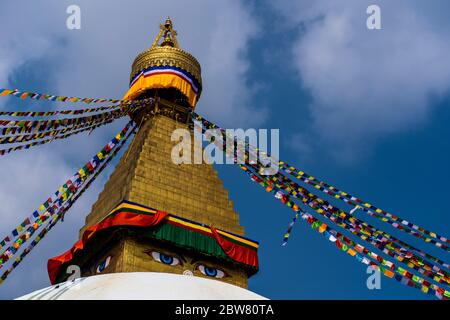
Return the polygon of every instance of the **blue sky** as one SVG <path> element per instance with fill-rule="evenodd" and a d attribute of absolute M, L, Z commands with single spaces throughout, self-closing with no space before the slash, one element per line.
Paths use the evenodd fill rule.
<path fill-rule="evenodd" d="M 32 5 L 5 4 L 0 14 L 0 26 L 8 33 L 0 41 L 0 87 L 13 87 L 66 95 L 120 98 L 126 89 L 131 62 L 135 55 L 151 44 L 161 22 L 170 14 L 178 32 L 180 45 L 194 54 L 202 65 L 204 89 L 197 111 L 225 127 L 280 128 L 280 158 L 326 181 L 400 216 L 441 234 L 449 235 L 450 218 L 447 213 L 450 176 L 450 129 L 448 125 L 450 101 L 449 23 L 445 14 L 450 5 L 444 1 L 369 1 L 282 1 L 257 1 L 195 1 L 188 8 L 184 1 L 128 1 L 126 5 L 118 1 L 42 1 Z M 217 167 L 249 237 L 260 242 L 260 272 L 250 280 L 250 289 L 269 298 L 300 299 L 428 299 L 424 294 L 383 277 L 380 290 L 368 290 L 366 268 L 345 254 L 300 221 L 296 225 L 288 245 L 281 248 L 282 237 L 293 213 L 262 190 L 237 168 L 225 165 Z M 2 222 L 0 232 L 4 235 L 27 215 L 119 130 L 124 120 L 96 131 L 90 136 L 80 136 L 2 158 L 0 192 Z M 10 299 L 48 285 L 46 260 L 64 251 L 74 243 L 84 219 L 111 171 L 111 166 L 72 209 L 65 221 L 56 227 L 0 287 L 0 298 Z M 359 212 L 358 216 L 448 261 L 448 255 L 379 223 Z M 72 31 L 65 29 L 66 9 L 69 4 L 79 4 L 82 14 L 82 29 Z M 379 4 L 382 15 L 382 30 L 369 31 L 366 27 L 366 9 L 369 4 Z M 9 99 L 0 100 L 1 109 L 47 109 L 55 105 Z"/>

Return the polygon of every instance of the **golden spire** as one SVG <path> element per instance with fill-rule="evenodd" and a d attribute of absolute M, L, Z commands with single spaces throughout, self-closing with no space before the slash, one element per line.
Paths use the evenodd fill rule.
<path fill-rule="evenodd" d="M 169 100 L 174 88 L 187 97 L 192 92 L 196 94 L 189 104 L 193 109 L 201 91 L 201 75 L 200 64 L 191 54 L 179 48 L 170 18 L 167 18 L 152 46 L 137 56 L 132 67 L 132 79 L 137 75 L 137 79 L 130 87 L 127 97 L 133 99 L 142 94 L 151 94 L 150 90 L 159 90 L 160 101 L 153 109 L 142 112 L 152 116 L 140 121 L 139 129 L 125 156 L 121 159 L 92 208 L 80 233 L 80 240 L 87 239 L 83 235 L 87 229 L 122 212 L 125 220 L 113 220 L 119 223 L 90 238 L 84 249 L 75 251 L 70 261 L 64 263 L 56 276 L 57 283 L 68 278 L 67 267 L 73 264 L 81 267 L 83 277 L 104 273 L 133 272 L 157 272 L 193 275 L 225 282 L 247 288 L 247 279 L 258 270 L 257 255 L 257 244 L 244 238 L 244 229 L 229 197 L 228 193 L 213 166 L 205 163 L 193 165 L 185 164 L 175 164 L 172 160 L 173 141 L 172 134 L 177 128 L 190 132 L 190 140 L 194 139 L 190 123 L 190 108 L 174 99 Z M 159 226 L 145 223 L 139 226 L 130 222 L 140 216 L 147 218 L 153 212 L 169 212 L 179 222 L 172 224 L 166 218 Z M 146 70 L 159 70 L 164 69 L 178 71 L 160 76 L 150 74 L 142 76 Z M 241 250 L 238 257 L 222 247 L 224 239 L 229 243 L 233 242 L 233 251 Z M 222 233 L 216 235 L 209 226 L 213 226 Z M 164 89 L 172 89 L 166 96 Z M 166 83 L 160 79 L 169 79 Z"/>
<path fill-rule="evenodd" d="M 170 67 L 180 69 L 187 74 L 186 76 L 191 78 L 194 90 L 192 94 L 186 93 L 178 87 L 174 87 L 187 97 L 189 105 L 194 108 L 200 97 L 202 89 L 201 67 L 196 58 L 186 51 L 180 48 L 177 39 L 177 31 L 173 29 L 173 25 L 169 16 L 162 25 L 160 23 L 160 29 L 151 46 L 136 57 L 132 65 L 130 77 L 130 84 L 139 76 L 142 71 L 152 67 Z M 148 89 L 161 88 L 167 88 L 167 84 L 158 86 L 154 84 L 150 86 L 143 87 L 139 84 L 135 84 L 134 88 L 130 88 L 123 99 L 137 99 L 141 93 Z M 189 87 L 189 85 L 183 87 Z M 140 86 L 138 89 L 136 86 Z"/>

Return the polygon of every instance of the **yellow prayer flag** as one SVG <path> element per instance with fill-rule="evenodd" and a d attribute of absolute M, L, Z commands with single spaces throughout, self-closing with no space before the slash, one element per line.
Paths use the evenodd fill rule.
<path fill-rule="evenodd" d="M 322 224 L 319 228 L 319 232 L 322 233 L 326 230 L 327 225 L 323 223 Z"/>
<path fill-rule="evenodd" d="M 384 275 L 388 276 L 386 277 L 392 278 L 394 277 L 394 273 L 390 270 L 387 269 L 384 271 Z"/>

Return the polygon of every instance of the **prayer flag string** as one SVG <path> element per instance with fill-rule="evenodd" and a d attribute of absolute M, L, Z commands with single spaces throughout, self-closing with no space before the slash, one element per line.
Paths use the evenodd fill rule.
<path fill-rule="evenodd" d="M 446 284 L 450 283 L 449 274 L 438 267 L 424 260 L 419 258 L 404 248 L 396 244 L 397 239 L 386 238 L 391 236 L 355 218 L 350 216 L 338 208 L 332 206 L 328 203 L 294 183 L 286 177 L 278 173 L 273 176 L 267 176 L 263 179 L 269 181 L 269 187 L 270 191 L 277 190 L 276 197 L 280 199 L 286 198 L 290 195 L 301 199 L 304 204 L 309 206 L 313 209 L 341 227 L 348 230 L 362 239 L 370 243 L 387 254 L 406 264 L 413 269 L 431 278 L 437 282 Z M 221 139 L 217 139 L 213 141 L 222 151 L 227 144 Z M 256 176 L 252 174 L 251 179 L 259 184 L 264 183 Z M 289 228 L 284 238 L 284 245 L 287 241 L 291 228 Z M 261 164 L 257 169 L 254 162 L 249 165 L 256 170 L 261 170 Z M 381 238 L 378 233 L 384 233 Z M 286 190 L 287 194 L 282 191 L 280 190 Z"/>
<path fill-rule="evenodd" d="M 112 153 L 130 128 L 132 121 L 130 121 L 123 129 L 88 162 L 81 168 L 62 186 L 50 197 L 42 204 L 29 216 L 24 219 L 23 222 L 1 241 L 0 262 L 0 266 L 11 258 L 22 244 L 29 239 L 36 229 L 58 210 L 62 204 L 72 197 L 76 192 L 84 183 L 88 177 L 95 173 L 96 168 L 108 158 L 108 155 Z M 10 243 L 15 240 L 7 249 L 2 250 L 6 243 Z"/>
<path fill-rule="evenodd" d="M 402 218 L 395 216 L 388 212 L 374 206 L 335 188 L 321 181 L 316 180 L 315 178 L 300 171 L 291 166 L 288 167 L 286 163 L 280 161 L 280 168 L 285 172 L 323 192 L 350 205 L 362 210 L 369 214 L 369 215 L 389 224 L 395 228 L 405 232 L 428 243 L 431 243 L 448 252 L 450 248 L 445 243 L 449 243 L 449 240 L 445 237 L 425 229 Z"/>
<path fill-rule="evenodd" d="M 0 277 L 0 284 L 5 281 L 8 276 L 23 260 L 32 250 L 45 236 L 56 224 L 60 220 L 62 220 L 64 216 L 72 206 L 77 200 L 89 187 L 95 180 L 98 176 L 105 168 L 108 164 L 117 154 L 132 134 L 135 133 L 136 127 L 135 125 L 127 136 L 119 142 L 118 146 L 114 149 L 112 153 L 107 156 L 106 160 L 90 178 L 87 183 L 82 186 L 73 198 L 64 203 L 58 212 L 54 213 L 50 221 L 21 253 L 21 254 L 16 257 L 10 267 L 6 270 L 3 273 Z"/>
<path fill-rule="evenodd" d="M 130 112 L 134 112 L 143 107 L 137 106 L 127 111 L 123 110 L 115 110 L 111 112 L 104 113 L 94 116 L 82 117 L 65 119 L 28 121 L 17 121 L 13 123 L 14 127 L 7 127 L 0 130 L 0 135 L 15 136 L 19 135 L 24 132 L 27 133 L 43 132 L 51 130 L 51 131 L 55 130 L 60 126 L 71 129 L 80 126 L 98 123 L 105 121 L 117 119 L 127 115 Z M 6 123 L 7 126 L 10 123 Z"/>
<path fill-rule="evenodd" d="M 358 205 L 360 209 L 379 219 L 384 222 L 387 222 L 394 227 L 402 231 L 410 234 L 417 238 L 421 239 L 428 243 L 431 243 L 442 249 L 448 251 L 448 246 L 442 243 L 450 243 L 448 238 L 426 229 L 404 219 L 394 215 L 358 198 L 331 185 L 317 179 L 303 171 L 289 165 L 285 162 L 274 159 L 267 153 L 257 148 L 253 148 L 262 154 L 267 155 L 271 161 L 273 160 L 278 162 L 279 168 L 297 178 L 309 184 L 313 184 L 317 189 L 331 195 L 339 194 L 339 196 L 335 196 L 335 198 L 342 200 L 351 205 L 354 206 Z M 194 120 L 202 121 L 203 125 L 207 128 L 215 128 L 223 130 L 215 124 L 210 122 L 194 112 L 192 114 Z M 426 234 L 426 237 L 422 236 L 421 233 Z"/>
<path fill-rule="evenodd" d="M 380 230 L 334 206 L 293 182 L 283 175 L 278 173 L 277 175 L 270 178 L 274 183 L 281 183 L 281 187 L 286 190 L 288 194 L 300 199 L 305 204 L 309 206 L 318 213 L 326 216 L 341 227 L 349 229 L 353 234 L 357 235 L 366 241 L 370 240 L 373 245 L 379 248 L 389 255 L 394 256 L 400 261 L 405 261 L 414 265 L 422 273 L 427 273 L 434 269 L 444 277 L 445 282 L 449 282 L 449 274 L 440 268 L 417 256 L 405 248 L 399 240 L 384 231 Z M 427 266 L 431 270 L 427 270 Z M 411 246 L 407 245 L 408 249 Z"/>
<path fill-rule="evenodd" d="M 292 231 L 294 225 L 299 216 L 299 214 L 300 213 L 296 212 L 292 220 L 288 226 L 286 233 L 284 234 L 282 246 L 286 246 Z"/>
<path fill-rule="evenodd" d="M 418 257 L 403 247 L 397 244 L 398 240 L 386 233 L 377 229 L 370 225 L 348 214 L 344 211 L 335 207 L 303 188 L 297 185 L 279 173 L 273 176 L 266 176 L 263 178 L 285 192 L 280 191 L 275 195 L 281 199 L 284 197 L 292 196 L 301 200 L 303 204 L 310 207 L 320 214 L 341 227 L 347 230 L 361 239 L 370 243 L 388 255 L 406 264 L 411 268 L 440 283 L 450 284 L 450 280 L 449 273 L 435 265 L 425 260 Z M 254 165 L 250 164 L 255 170 L 259 170 Z"/>
<path fill-rule="evenodd" d="M 423 292 L 435 296 L 439 299 L 446 300 L 450 299 L 450 291 L 432 283 L 396 265 L 390 261 L 373 252 L 361 245 L 344 236 L 320 221 L 309 214 L 303 213 L 301 218 L 308 222 L 313 229 L 321 233 L 329 240 L 335 243 L 337 248 L 353 256 L 360 262 L 371 266 L 376 269 L 381 271 L 386 277 L 393 278 L 404 285 L 419 289 Z M 296 212 L 303 212 L 303 210 L 286 196 L 280 194 L 265 181 L 263 177 L 254 172 L 246 165 L 241 165 L 238 166 L 245 171 L 250 176 L 251 180 L 255 182 L 264 188 L 269 192 L 274 192 L 276 197 L 284 204 Z"/>
<path fill-rule="evenodd" d="M 123 109 L 133 105 L 141 105 L 148 104 L 152 105 L 154 102 L 154 98 L 146 98 L 148 99 L 137 100 L 133 100 L 125 101 L 120 104 L 111 105 L 98 107 L 94 108 L 72 109 L 63 110 L 41 111 L 0 111 L 0 115 L 15 117 L 46 117 L 58 115 L 78 115 L 88 113 L 95 113 L 108 110 Z"/>
<path fill-rule="evenodd" d="M 105 124 L 110 123 L 114 120 L 127 115 L 127 112 L 112 112 L 105 116 L 92 118 L 88 117 L 89 121 L 84 120 L 82 121 L 74 121 L 72 126 L 68 127 L 70 129 L 79 126 L 84 129 L 74 131 L 70 131 L 61 135 L 56 135 L 56 133 L 37 134 L 32 136 L 28 140 L 38 140 L 27 144 L 22 144 L 6 149 L 0 149 L 0 157 L 16 151 L 29 149 L 35 146 L 46 144 L 58 140 L 64 139 L 76 134 L 88 131 L 91 131 Z M 9 143 L 15 143 L 29 141 L 22 136 L 22 138 L 6 137 L 0 137 L 0 144 Z M 37 130 L 43 130 L 51 128 L 45 123 L 40 127 Z M 50 135 L 52 138 L 43 140 L 39 140 L 45 137 Z M 132 110 L 136 110 L 143 107 L 137 107 Z M 58 127 L 58 125 L 54 125 L 50 127 Z M 73 118 L 77 120 L 81 118 Z M 10 128 L 6 128 L 2 130 L 9 129 Z M 20 141 L 21 139 L 25 140 Z M 36 129 L 32 130 L 36 131 Z"/>
<path fill-rule="evenodd" d="M 46 117 L 58 115 L 78 115 L 88 113 L 92 113 L 109 110 L 121 108 L 124 106 L 122 105 L 111 105 L 109 106 L 104 106 L 96 108 L 74 109 L 63 110 L 41 111 L 0 111 L 0 115 L 4 116 L 19 117 Z"/>
<path fill-rule="evenodd" d="M 417 251 L 418 254 L 422 256 L 430 259 L 443 265 L 448 268 L 448 264 L 444 262 L 439 259 L 432 256 L 421 250 L 417 249 L 412 246 L 408 246 L 413 250 Z M 225 131 L 219 127 L 203 118 L 197 114 L 193 113 L 193 118 L 196 120 L 202 121 L 203 125 L 207 128 L 215 128 Z M 273 161 L 272 157 L 266 153 L 256 148 L 254 148 L 247 143 L 246 142 L 246 147 L 257 151 L 269 157 L 270 160 Z M 401 226 L 397 223 L 391 223 L 391 225 L 405 232 L 408 232 L 407 228 Z M 448 251 L 448 247 L 441 245 L 437 244 L 437 246 L 444 250 Z M 424 242 L 430 242 L 434 243 L 437 241 L 427 238 Z M 383 217 L 380 219 L 384 222 L 388 222 L 387 218 Z M 365 207 L 357 206 L 360 208 L 364 208 Z M 310 175 L 310 179 L 314 179 Z M 406 224 L 404 221 L 402 225 Z M 281 160 L 280 163 L 284 163 Z M 442 239 L 446 239 L 443 236 Z M 320 190 L 322 189 L 315 187 Z M 408 244 L 402 243 L 406 245 Z"/>
<path fill-rule="evenodd" d="M 32 121 L 28 120 L 22 120 L 18 121 L 12 120 L 0 120 L 0 126 L 6 126 L 12 130 L 15 129 L 19 132 L 32 132 L 38 129 L 45 130 L 51 129 L 55 129 L 61 126 L 65 127 L 82 123 L 94 121 L 99 121 L 117 116 L 125 115 L 127 113 L 122 110 L 112 110 L 114 111 L 106 112 L 90 116 L 79 117 L 47 120 L 36 120 Z M 4 134 L 8 134 L 7 130 Z"/>
<path fill-rule="evenodd" d="M 272 182 L 267 177 L 263 179 L 255 174 L 251 174 L 252 181 L 256 182 L 266 188 L 266 191 L 276 191 L 276 197 L 282 201 L 285 204 L 292 208 L 296 211 L 296 217 L 300 209 L 295 203 L 290 200 L 289 196 L 273 187 L 274 184 L 279 187 L 286 188 L 289 194 L 293 192 L 297 197 L 302 196 L 302 202 L 307 205 L 314 203 L 316 208 L 312 207 L 314 209 L 326 217 L 327 217 L 324 213 L 328 214 L 328 218 L 342 227 L 356 226 L 360 228 L 359 230 L 353 229 L 355 235 L 359 235 L 364 240 L 371 239 L 373 244 L 377 244 L 376 240 L 381 240 L 373 237 L 371 238 L 364 234 L 364 232 L 368 232 L 368 229 L 376 233 L 377 232 L 383 234 L 383 236 L 388 235 L 361 221 L 345 213 L 344 211 L 334 207 L 325 201 L 312 194 L 305 189 L 299 189 L 303 192 L 300 194 L 297 190 L 299 186 L 294 183 L 286 185 L 285 182 L 290 180 L 283 175 L 284 178 L 277 182 L 272 176 Z M 425 264 L 414 256 L 414 259 L 410 259 L 408 262 L 408 266 L 418 271 L 427 276 L 432 276 L 434 280 L 440 283 L 449 283 L 448 274 L 444 271 L 433 265 L 433 271 L 424 269 Z M 416 282 L 416 287 L 422 288 L 422 291 L 428 291 L 431 286 L 438 298 L 448 298 L 448 291 L 428 282 L 425 280 L 412 274 L 405 270 L 407 276 L 414 277 L 412 283 Z M 388 245 L 387 247 L 382 247 L 384 253 L 389 254 L 397 258 L 401 256 L 393 251 L 394 245 L 390 249 Z M 215 140 L 214 143 L 223 150 L 226 144 L 222 140 L 222 142 Z M 395 278 L 404 284 L 408 284 L 408 279 L 405 280 L 403 275 Z M 259 164 L 252 164 L 257 173 L 263 167 Z M 371 257 L 375 258 L 379 261 L 384 258 L 371 252 Z M 206 121 L 206 128 L 220 128 Z M 251 172 L 248 165 L 240 165 L 247 173 Z M 393 245 L 395 241 L 388 241 L 382 239 L 385 245 L 387 241 L 389 245 Z M 205 122 L 201 117 L 197 117 L 193 114 L 195 120 L 202 120 L 204 126 Z M 264 179 L 265 179 L 271 183 L 265 184 Z M 338 212 L 337 216 L 341 219 L 337 220 L 336 212 Z M 402 257 L 399 261 L 403 261 L 405 257 Z M 279 178 L 280 174 L 276 174 L 277 178 Z M 332 208 L 332 213 L 328 212 Z M 405 258 L 411 258 L 413 257 L 407 256 Z M 343 217 L 342 214 L 346 214 Z M 415 264 L 411 262 L 417 262 Z"/>
<path fill-rule="evenodd" d="M 79 129 L 87 128 L 87 130 L 94 130 L 98 126 L 99 126 L 111 123 L 116 119 L 113 118 L 111 119 L 103 120 L 99 122 L 97 121 L 84 123 L 61 129 L 39 132 L 39 133 L 10 136 L 0 137 L 0 144 L 22 143 L 34 140 L 42 139 L 46 137 L 52 137 L 60 135 L 66 133 L 72 132 Z"/>
<path fill-rule="evenodd" d="M 54 136 L 52 138 L 43 140 L 35 141 L 31 142 L 31 143 L 19 145 L 6 149 L 0 149 L 0 156 L 3 156 L 8 154 L 12 152 L 29 149 L 35 146 L 42 145 L 53 142 L 57 140 L 65 139 L 69 137 L 83 132 L 90 131 L 90 132 L 100 127 L 113 121 L 115 119 L 111 119 L 104 121 L 94 125 L 79 130 L 71 131 L 62 135 Z"/>
<path fill-rule="evenodd" d="M 16 89 L 4 89 L 0 88 L 0 97 L 7 96 L 11 95 L 21 99 L 27 99 L 44 100 L 60 102 L 82 102 L 87 104 L 96 103 L 102 103 L 106 102 L 115 103 L 123 102 L 129 100 L 111 99 L 85 98 L 76 97 L 72 97 L 53 95 L 33 92 L 23 91 Z"/>

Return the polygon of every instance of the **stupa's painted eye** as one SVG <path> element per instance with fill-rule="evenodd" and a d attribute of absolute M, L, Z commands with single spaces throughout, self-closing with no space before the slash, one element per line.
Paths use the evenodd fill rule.
<path fill-rule="evenodd" d="M 222 278 L 226 276 L 225 272 L 221 270 L 216 268 L 210 267 L 203 265 L 198 265 L 198 269 L 199 269 L 201 273 L 207 276 L 215 278 Z"/>
<path fill-rule="evenodd" d="M 180 260 L 176 257 L 159 252 L 155 251 L 152 251 L 151 254 L 153 258 L 153 259 L 164 264 L 170 265 L 173 266 L 178 265 L 180 262 Z"/>
<path fill-rule="evenodd" d="M 109 265 L 110 264 L 111 256 L 108 256 L 107 258 L 100 262 L 98 266 L 97 267 L 96 272 L 99 273 L 100 273 L 106 269 Z"/>

